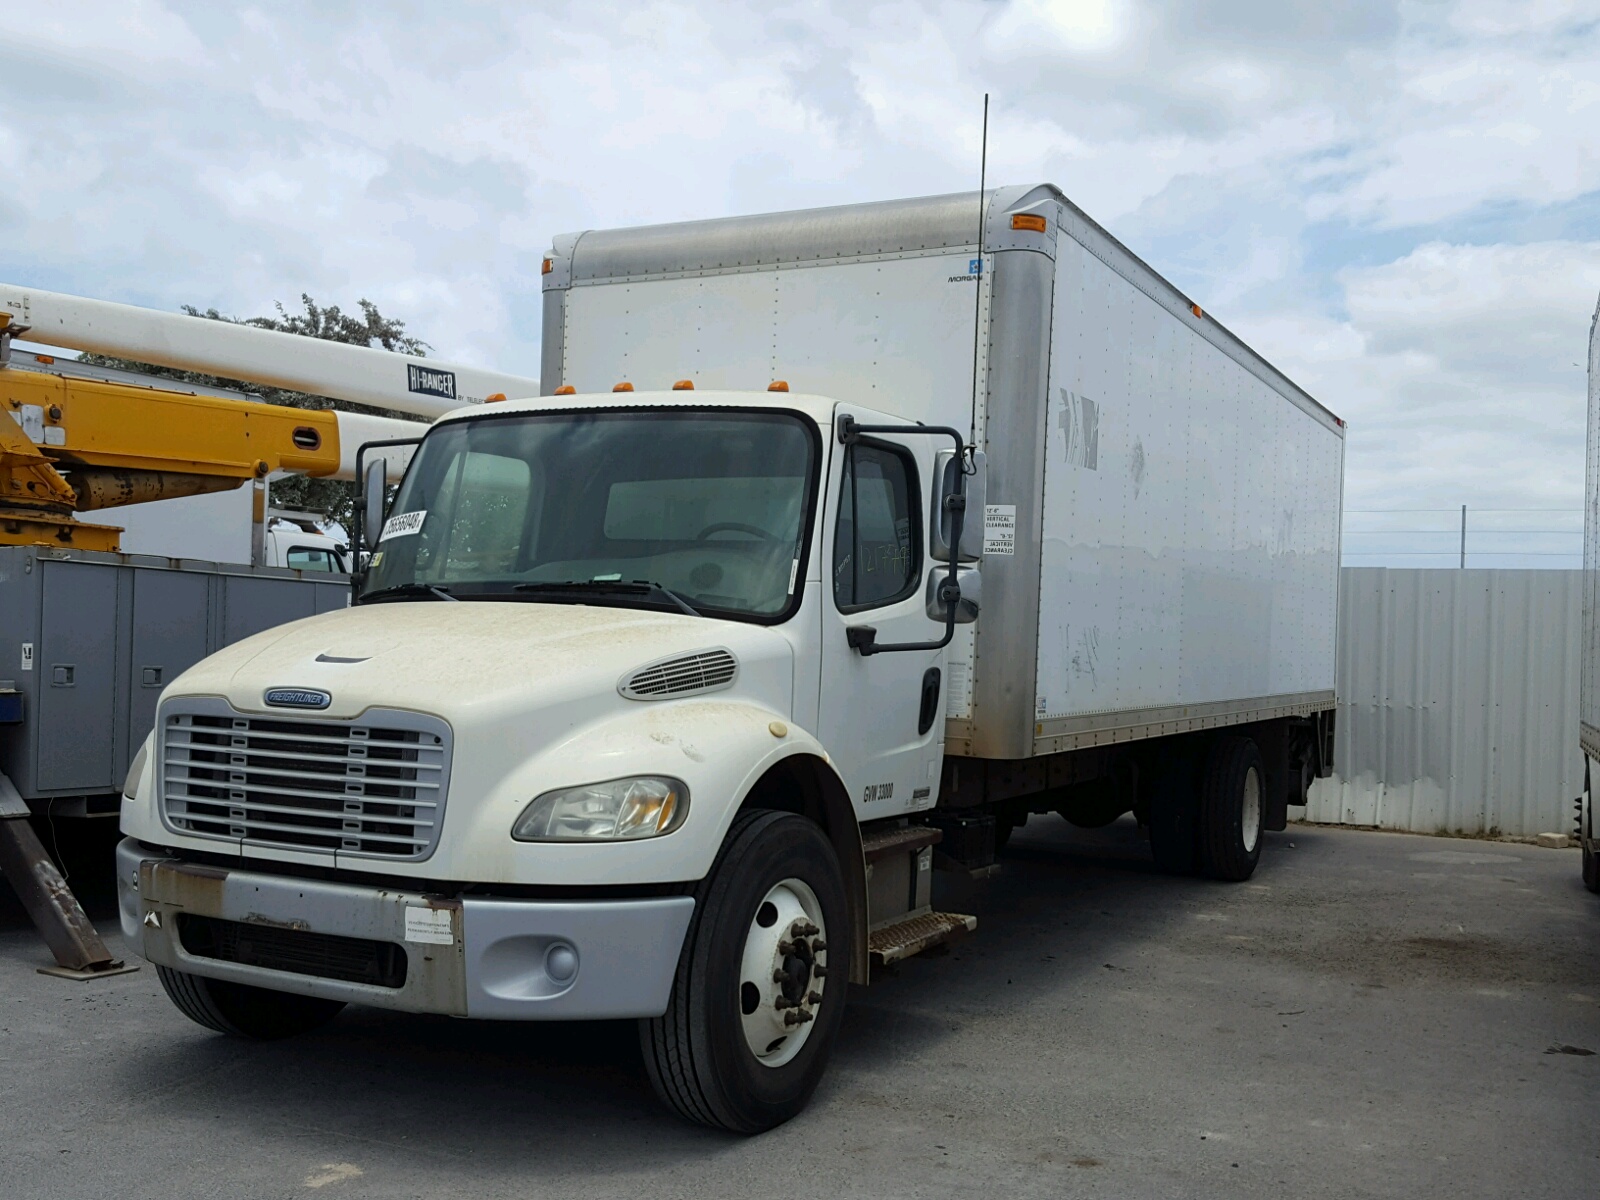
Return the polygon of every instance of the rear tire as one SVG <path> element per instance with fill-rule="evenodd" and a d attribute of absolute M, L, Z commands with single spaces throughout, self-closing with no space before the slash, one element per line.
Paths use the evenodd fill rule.
<path fill-rule="evenodd" d="M 1584 884 L 1589 891 L 1600 894 L 1600 855 L 1595 852 L 1585 839 L 1582 845 L 1582 876 Z"/>
<path fill-rule="evenodd" d="M 1198 849 L 1201 871 L 1213 879 L 1237 882 L 1250 878 L 1260 859 L 1265 798 L 1265 773 L 1258 748 L 1252 739 L 1229 734 L 1218 738 L 1210 749 L 1201 793 Z"/>
<path fill-rule="evenodd" d="M 157 975 L 172 1002 L 185 1015 L 197 1023 L 219 1033 L 259 1040 L 276 1040 L 302 1034 L 328 1023 L 345 1005 L 343 1001 L 290 994 L 226 981 L 216 980 L 157 965 Z"/>
<path fill-rule="evenodd" d="M 842 1019 L 851 955 L 851 928 L 843 876 L 831 843 L 815 823 L 787 813 L 756 809 L 738 816 L 710 873 L 695 889 L 695 908 L 665 1014 L 639 1022 L 641 1046 L 650 1081 L 665 1104 L 689 1121 L 742 1134 L 754 1134 L 781 1124 L 801 1111 L 820 1080 Z M 784 1024 L 802 1012 L 812 1015 L 800 1023 Z"/>

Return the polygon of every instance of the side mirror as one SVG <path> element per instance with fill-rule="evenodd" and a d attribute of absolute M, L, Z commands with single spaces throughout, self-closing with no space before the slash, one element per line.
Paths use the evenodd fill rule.
<path fill-rule="evenodd" d="M 957 581 L 958 599 L 955 611 L 955 624 L 970 624 L 977 620 L 981 607 L 981 572 L 975 568 L 958 568 Z M 943 623 L 948 616 L 948 600 L 946 590 L 951 587 L 949 567 L 940 566 L 930 569 L 925 597 L 927 614 L 930 619 Z"/>
<path fill-rule="evenodd" d="M 362 510 L 361 514 L 362 542 L 368 552 L 375 550 L 382 532 L 384 515 L 387 463 L 382 457 L 375 457 L 366 467 L 365 476 L 362 482 Z"/>
<path fill-rule="evenodd" d="M 932 503 L 933 518 L 930 522 L 929 553 L 936 561 L 948 562 L 951 557 L 950 541 L 954 526 L 954 514 L 945 503 L 946 497 L 954 494 L 960 465 L 953 450 L 944 450 L 936 454 Z M 965 504 L 961 543 L 957 553 L 958 562 L 975 562 L 982 558 L 986 493 L 986 455 L 981 451 L 973 451 L 974 472 L 965 478 Z"/>

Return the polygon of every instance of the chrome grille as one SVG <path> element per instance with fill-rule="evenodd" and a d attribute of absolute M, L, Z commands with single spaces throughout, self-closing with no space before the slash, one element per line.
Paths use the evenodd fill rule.
<path fill-rule="evenodd" d="M 441 721 L 408 713 L 370 713 L 357 722 L 240 715 L 222 702 L 163 709 L 160 794 L 165 822 L 176 831 L 251 844 L 392 859 L 425 859 L 436 843 L 443 817 L 449 758 L 449 728 Z"/>
<path fill-rule="evenodd" d="M 717 690 L 731 685 L 737 673 L 737 659 L 724 648 L 669 659 L 646 665 L 625 678 L 619 689 L 624 696 L 634 699 L 651 699 L 671 695 Z"/>

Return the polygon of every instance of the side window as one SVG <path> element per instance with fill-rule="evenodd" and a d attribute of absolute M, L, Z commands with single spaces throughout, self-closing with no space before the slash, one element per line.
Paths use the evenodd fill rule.
<path fill-rule="evenodd" d="M 332 554 L 325 549 L 305 547 L 291 547 L 286 554 L 286 565 L 290 568 L 311 571 L 334 572 L 338 569 L 332 560 Z"/>
<path fill-rule="evenodd" d="M 883 445 L 858 443 L 850 448 L 845 467 L 834 548 L 834 589 L 837 608 L 844 612 L 879 606 L 905 598 L 916 589 L 920 572 L 921 540 L 919 497 L 915 465 L 908 452 Z"/>

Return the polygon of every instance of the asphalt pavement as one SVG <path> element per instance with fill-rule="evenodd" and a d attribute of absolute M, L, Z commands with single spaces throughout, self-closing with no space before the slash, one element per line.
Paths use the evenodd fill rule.
<path fill-rule="evenodd" d="M 1302 826 L 1269 836 L 1256 878 L 1238 886 L 1159 876 L 1130 822 L 1091 832 L 1038 816 L 1015 839 L 995 879 L 974 884 L 939 878 L 945 903 L 980 915 L 978 932 L 946 953 L 911 960 L 869 989 L 855 989 L 830 1073 L 806 1114 L 772 1133 L 744 1140 L 681 1124 L 658 1106 L 643 1075 L 631 1025 L 510 1026 L 352 1009 L 314 1036 L 258 1045 L 216 1036 L 187 1021 L 166 1000 L 152 970 L 83 984 L 36 974 L 50 959 L 6 889 L 0 887 L 0 1188 L 5 1197 L 450 1197 L 767 1197 L 784 1200 L 914 1196 L 1303 1197 L 1592 1197 L 1600 1194 L 1600 1050 L 1600 898 L 1582 890 L 1576 850 Z M 115 931 L 114 910 L 87 862 L 75 868 L 101 930 Z"/>

